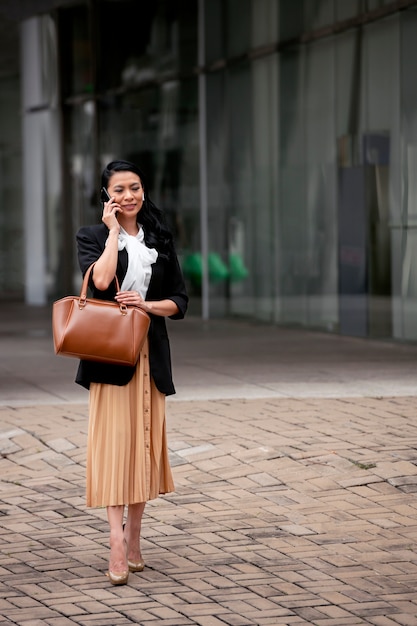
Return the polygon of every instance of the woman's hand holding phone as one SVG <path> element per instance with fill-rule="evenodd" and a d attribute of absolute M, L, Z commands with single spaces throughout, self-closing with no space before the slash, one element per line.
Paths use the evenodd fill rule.
<path fill-rule="evenodd" d="M 119 231 L 119 224 L 117 218 L 117 213 L 120 209 L 119 205 L 118 205 L 110 195 L 105 187 L 102 187 L 101 192 L 101 200 L 103 203 L 103 213 L 102 220 L 110 230 L 117 225 Z M 116 221 L 116 225 L 114 222 L 113 217 Z"/>

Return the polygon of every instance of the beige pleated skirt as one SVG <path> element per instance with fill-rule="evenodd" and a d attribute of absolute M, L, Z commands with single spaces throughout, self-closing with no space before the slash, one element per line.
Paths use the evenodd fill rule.
<path fill-rule="evenodd" d="M 174 485 L 169 461 L 166 431 L 165 408 L 165 395 L 159 392 L 150 376 L 149 365 L 148 340 L 145 341 L 133 379 L 125 386 L 91 383 L 90 390 L 89 423 L 87 449 L 87 472 L 86 495 L 87 507 L 97 507 L 133 504 L 155 499 L 158 495 L 174 491 Z"/>

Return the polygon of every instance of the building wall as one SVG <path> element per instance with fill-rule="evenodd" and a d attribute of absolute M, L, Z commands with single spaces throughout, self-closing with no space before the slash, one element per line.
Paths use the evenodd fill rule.
<path fill-rule="evenodd" d="M 43 113 L 48 118 L 46 138 L 43 135 L 43 191 L 36 208 L 20 197 L 16 211 L 19 241 L 25 241 L 22 216 L 39 215 L 44 227 L 35 256 L 43 250 L 44 300 L 49 301 L 78 287 L 80 279 L 73 236 L 80 225 L 100 220 L 99 175 L 104 164 L 116 157 L 136 160 L 148 172 L 152 198 L 164 209 L 174 232 L 191 297 L 191 313 L 201 314 L 202 280 L 202 237 L 208 237 L 208 294 L 210 317 L 235 315 L 274 323 L 296 324 L 356 336 L 391 337 L 413 341 L 417 336 L 417 225 L 414 195 L 417 94 L 412 69 L 417 39 L 417 3 L 368 0 L 366 14 L 357 0 L 162 0 L 141 4 L 141 19 L 137 21 L 137 2 L 54 3 L 48 15 L 36 18 L 50 45 L 40 51 L 48 68 L 57 67 L 56 101 L 50 92 Z M 203 9 L 204 39 L 204 78 L 206 88 L 207 221 L 202 221 L 199 165 L 202 146 L 199 126 L 198 11 Z M 0 270 L 0 292 L 34 297 L 29 285 L 11 279 L 7 270 Z M 21 263 L 22 254 L 11 265 L 31 283 L 31 268 Z M 9 91 L 13 100 L 19 96 L 16 71 Z M 4 204 L 0 204 L 0 220 L 12 232 Z M 0 255 L 9 260 L 9 240 L 1 242 Z M 26 107 L 26 125 L 38 111 Z M 5 117 L 18 127 L 10 105 Z M 19 130 L 9 145 L 20 146 Z M 36 140 L 26 157 L 36 156 Z M 15 172 L 11 175 L 12 186 L 20 179 Z M 56 40 L 56 58 L 54 62 L 52 42 Z"/>

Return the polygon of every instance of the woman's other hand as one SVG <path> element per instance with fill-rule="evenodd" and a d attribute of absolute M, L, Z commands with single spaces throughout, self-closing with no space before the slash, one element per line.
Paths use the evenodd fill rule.
<path fill-rule="evenodd" d="M 115 300 L 120 304 L 124 304 L 128 306 L 136 306 L 148 313 L 158 316 L 169 316 L 176 315 L 179 310 L 177 305 L 173 300 L 169 299 L 154 301 L 145 301 L 137 291 L 120 291 L 115 295 Z"/>
<path fill-rule="evenodd" d="M 136 306 L 142 309 L 147 312 L 150 312 L 152 303 L 145 301 L 140 294 L 136 291 L 120 291 L 116 294 L 115 298 L 118 303 L 127 305 L 132 306 Z"/>

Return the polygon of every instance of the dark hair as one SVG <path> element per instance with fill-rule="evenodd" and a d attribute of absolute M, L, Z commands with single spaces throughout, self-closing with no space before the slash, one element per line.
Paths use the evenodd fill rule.
<path fill-rule="evenodd" d="M 172 244 L 173 237 L 166 224 L 163 213 L 150 199 L 146 181 L 146 177 L 141 169 L 135 164 L 131 162 L 123 160 L 116 160 L 109 163 L 102 172 L 101 183 L 107 189 L 110 178 L 117 172 L 132 172 L 139 176 L 144 191 L 145 197 L 142 207 L 138 215 L 138 220 L 144 228 L 144 237 L 146 245 L 152 248 L 156 248 L 162 257 L 166 257 Z"/>

